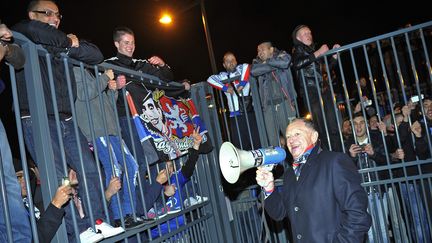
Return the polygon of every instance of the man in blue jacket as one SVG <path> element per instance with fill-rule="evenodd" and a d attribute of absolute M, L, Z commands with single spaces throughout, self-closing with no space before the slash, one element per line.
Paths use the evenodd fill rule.
<path fill-rule="evenodd" d="M 291 223 L 291 237 L 290 242 L 353 242 L 362 243 L 371 223 L 371 218 L 367 211 L 368 200 L 366 192 L 360 185 L 361 181 L 360 175 L 352 161 L 346 154 L 322 150 L 318 143 L 318 133 L 311 122 L 303 119 L 294 119 L 286 129 L 287 146 L 294 160 L 291 166 L 284 172 L 283 185 L 280 191 L 275 190 L 273 173 L 262 168 L 258 167 L 256 179 L 258 183 L 263 189 L 266 196 L 264 207 L 270 217 L 276 220 L 282 220 L 288 216 Z"/>

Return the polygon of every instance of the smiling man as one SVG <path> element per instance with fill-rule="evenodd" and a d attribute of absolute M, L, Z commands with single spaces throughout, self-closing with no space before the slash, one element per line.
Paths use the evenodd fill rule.
<path fill-rule="evenodd" d="M 302 119 L 296 119 L 288 125 L 286 132 L 287 146 L 294 160 L 292 166 L 285 171 L 281 190 L 275 190 L 274 180 L 272 172 L 259 167 L 257 171 L 256 180 L 263 189 L 266 196 L 264 206 L 269 216 L 275 220 L 282 220 L 288 216 L 291 223 L 291 242 L 362 242 L 371 224 L 371 219 L 367 211 L 367 196 L 360 184 L 361 178 L 350 158 L 343 153 L 324 151 L 320 148 L 318 141 L 318 133 L 310 121 Z"/>

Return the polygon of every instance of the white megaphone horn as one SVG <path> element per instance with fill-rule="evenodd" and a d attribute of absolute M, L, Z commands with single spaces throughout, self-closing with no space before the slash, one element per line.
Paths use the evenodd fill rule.
<path fill-rule="evenodd" d="M 224 142 L 220 149 L 219 156 L 220 168 L 222 173 L 224 177 L 229 183 L 234 184 L 238 179 L 241 173 L 245 171 L 250 168 L 266 165 L 270 165 L 277 164 L 285 160 L 286 154 L 285 150 L 280 147 L 261 148 L 256 150 L 246 151 L 236 148 L 232 143 L 228 142 Z"/>

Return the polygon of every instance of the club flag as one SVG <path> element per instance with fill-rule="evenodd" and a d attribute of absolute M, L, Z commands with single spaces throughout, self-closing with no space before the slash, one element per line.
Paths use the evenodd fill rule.
<path fill-rule="evenodd" d="M 212 147 L 210 142 L 205 124 L 200 118 L 192 99 L 188 98 L 175 98 L 166 96 L 164 91 L 157 89 L 153 91 L 140 88 L 134 87 L 143 85 L 139 83 L 130 83 L 126 94 L 128 105 L 132 115 L 136 129 L 141 142 L 150 139 L 161 161 L 174 159 L 186 154 L 193 145 L 193 139 L 191 135 L 196 127 L 199 127 L 199 132 L 203 138 L 202 144 L 200 146 L 200 153 L 207 153 L 211 151 Z"/>

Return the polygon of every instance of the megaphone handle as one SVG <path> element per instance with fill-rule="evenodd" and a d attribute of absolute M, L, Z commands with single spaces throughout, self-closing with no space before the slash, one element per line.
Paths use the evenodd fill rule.
<path fill-rule="evenodd" d="M 268 171 L 272 171 L 275 165 L 276 164 L 269 164 L 260 166 L 262 168 Z"/>

